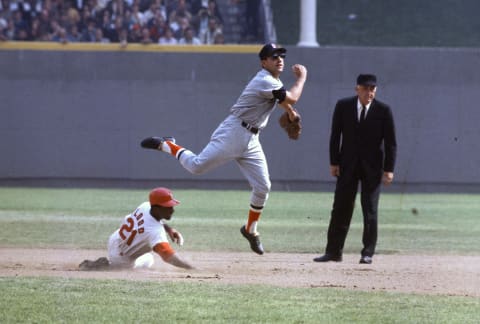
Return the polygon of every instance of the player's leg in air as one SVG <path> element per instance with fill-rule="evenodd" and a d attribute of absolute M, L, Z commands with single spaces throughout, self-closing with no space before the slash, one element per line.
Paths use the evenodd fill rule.
<path fill-rule="evenodd" d="M 258 139 L 256 139 L 257 142 L 252 145 L 247 153 L 241 158 L 236 159 L 237 164 L 239 165 L 240 169 L 248 181 L 252 189 L 250 201 L 250 207 L 246 224 L 240 230 L 243 236 L 249 241 L 251 249 L 258 254 L 264 254 L 264 249 L 262 244 L 260 241 L 260 236 L 257 230 L 257 225 L 264 207 L 268 198 L 271 187 L 271 183 L 269 175 L 268 167 L 265 155 Z"/>
<path fill-rule="evenodd" d="M 197 175 L 205 173 L 225 163 L 234 159 L 235 153 L 228 149 L 225 149 L 225 144 L 220 141 L 214 140 L 210 141 L 204 149 L 198 155 L 176 143 L 174 137 L 150 137 L 143 140 L 140 145 L 144 148 L 159 150 L 169 154 L 176 158 L 185 169 L 191 173 Z"/>

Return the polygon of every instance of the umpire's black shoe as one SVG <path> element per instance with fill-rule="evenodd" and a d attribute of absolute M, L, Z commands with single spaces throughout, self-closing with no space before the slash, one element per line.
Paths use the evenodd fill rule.
<path fill-rule="evenodd" d="M 337 255 L 325 254 L 323 256 L 317 257 L 312 260 L 315 262 L 327 262 L 332 261 L 337 262 L 341 262 L 343 259 L 341 255 Z"/>
<path fill-rule="evenodd" d="M 258 234 L 257 235 L 249 233 L 246 230 L 245 225 L 241 227 L 240 231 L 243 236 L 249 241 L 251 249 L 256 253 L 260 255 L 262 255 L 264 252 L 263 246 L 261 242 L 260 243 L 260 238 Z"/>
<path fill-rule="evenodd" d="M 165 141 L 169 141 L 175 143 L 175 138 L 173 137 L 147 137 L 149 138 L 145 138 L 141 143 L 142 148 L 152 149 L 161 150 L 161 144 Z"/>
<path fill-rule="evenodd" d="M 362 256 L 359 262 L 361 264 L 372 264 L 373 260 L 373 258 L 369 256 Z"/>

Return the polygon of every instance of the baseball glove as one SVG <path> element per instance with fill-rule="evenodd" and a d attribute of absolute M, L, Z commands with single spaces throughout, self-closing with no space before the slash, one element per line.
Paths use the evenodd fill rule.
<path fill-rule="evenodd" d="M 285 130 L 288 135 L 289 138 L 293 140 L 297 140 L 299 137 L 301 133 L 302 128 L 300 115 L 293 121 L 290 120 L 288 112 L 284 112 L 280 117 L 279 119 L 279 123 L 281 127 Z"/>

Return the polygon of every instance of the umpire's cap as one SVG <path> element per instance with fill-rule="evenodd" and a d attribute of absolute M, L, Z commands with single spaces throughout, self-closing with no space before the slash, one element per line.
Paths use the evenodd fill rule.
<path fill-rule="evenodd" d="M 158 205 L 164 207 L 172 207 L 177 205 L 181 202 L 173 198 L 173 194 L 172 193 L 169 189 L 160 187 L 154 189 L 150 192 L 149 197 L 150 205 Z"/>
<path fill-rule="evenodd" d="M 377 84 L 377 79 L 375 75 L 371 74 L 359 74 L 357 78 L 357 85 L 370 86 L 376 86 Z"/>
<path fill-rule="evenodd" d="M 282 47 L 279 47 L 275 44 L 271 43 L 263 46 L 259 54 L 260 59 L 262 60 L 266 59 L 274 54 L 278 53 L 279 54 L 284 54 L 288 51 L 286 49 Z"/>

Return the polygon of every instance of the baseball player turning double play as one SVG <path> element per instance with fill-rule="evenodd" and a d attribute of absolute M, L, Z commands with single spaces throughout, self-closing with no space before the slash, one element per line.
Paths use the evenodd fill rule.
<path fill-rule="evenodd" d="M 159 187 L 152 190 L 149 194 L 149 200 L 141 204 L 130 214 L 126 216 L 117 230 L 111 234 L 108 244 L 108 258 L 102 257 L 94 261 L 88 260 L 83 261 L 79 266 L 80 270 L 101 270 L 107 268 L 149 268 L 153 266 L 154 260 L 152 252 L 156 253 L 166 262 L 177 267 L 188 269 L 194 268 L 177 254 L 168 242 L 167 233 L 171 240 L 183 245 L 183 236 L 177 231 L 166 224 L 164 220 L 170 220 L 174 212 L 174 206 L 178 205 L 180 202 L 174 198 L 170 190 L 166 188 Z"/>
<path fill-rule="evenodd" d="M 302 93 L 308 70 L 302 65 L 296 64 L 291 67 L 296 80 L 290 89 L 286 90 L 279 76 L 283 72 L 286 49 L 272 44 L 265 44 L 259 53 L 261 69 L 247 85 L 240 96 L 230 110 L 230 114 L 217 128 L 212 135 L 210 141 L 198 155 L 177 144 L 173 137 L 150 137 L 145 139 L 140 143 L 143 148 L 159 150 L 170 154 L 177 158 L 182 166 L 193 174 L 202 174 L 234 159 L 252 188 L 250 207 L 246 224 L 240 228 L 241 233 L 249 242 L 251 249 L 258 254 L 263 254 L 264 250 L 257 229 L 257 223 L 267 200 L 271 186 L 267 162 L 258 135 L 267 124 L 270 116 L 277 104 L 284 109 L 292 121 L 298 120 L 299 114 L 292 106 L 298 101 Z"/>

